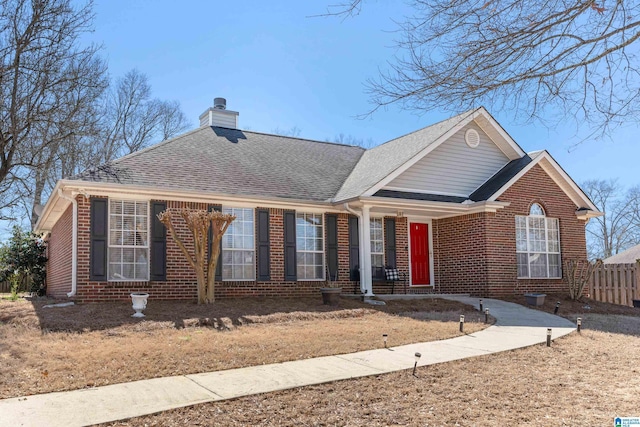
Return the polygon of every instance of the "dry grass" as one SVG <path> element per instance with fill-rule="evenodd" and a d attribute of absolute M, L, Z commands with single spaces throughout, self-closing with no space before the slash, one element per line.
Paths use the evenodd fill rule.
<path fill-rule="evenodd" d="M 323 306 L 317 299 L 288 300 L 255 299 L 219 301 L 210 307 L 188 303 L 151 301 L 145 313 L 147 317 L 141 321 L 130 317 L 133 312 L 129 303 L 90 304 L 61 308 L 43 308 L 44 302 L 39 300 L 14 302 L 0 301 L 0 398 L 90 387 L 150 378 L 220 370 L 351 352 L 382 346 L 381 333 L 389 333 L 389 344 L 393 346 L 415 342 L 437 340 L 459 335 L 457 322 L 459 314 L 465 314 L 467 323 L 465 332 L 470 333 L 484 328 L 482 315 L 470 307 L 451 301 L 435 299 L 390 302 L 385 306 L 371 306 L 355 300 L 342 299 L 340 307 Z"/>
<path fill-rule="evenodd" d="M 180 426 L 184 425 L 217 426 L 249 425 L 260 426 L 442 426 L 612 426 L 614 416 L 639 416 L 638 392 L 640 384 L 640 309 L 627 315 L 572 312 L 564 305 L 567 317 L 583 316 L 585 328 L 581 334 L 572 334 L 554 342 L 551 348 L 542 345 L 491 355 L 420 368 L 416 379 L 408 371 L 254 396 L 216 403 L 204 404 L 110 424 L 114 426 Z M 607 312 L 607 307 L 600 306 L 595 311 Z M 618 307 L 609 307 L 610 313 L 619 311 Z"/>

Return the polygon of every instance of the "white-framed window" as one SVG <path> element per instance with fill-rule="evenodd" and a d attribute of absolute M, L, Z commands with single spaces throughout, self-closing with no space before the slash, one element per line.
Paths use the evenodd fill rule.
<path fill-rule="evenodd" d="M 530 208 L 529 216 L 516 216 L 516 242 L 517 272 L 518 278 L 562 278 L 559 232 L 559 221 L 555 218 L 547 218 L 543 209 L 539 204 L 535 203 Z"/>
<path fill-rule="evenodd" d="M 370 218 L 370 241 L 371 263 L 372 268 L 384 268 L 384 248 L 383 225 L 383 218 Z"/>
<path fill-rule="evenodd" d="M 324 280 L 324 267 L 323 218 L 322 214 L 302 213 L 296 213 L 296 238 L 297 278 L 300 280 Z"/>
<path fill-rule="evenodd" d="M 250 208 L 231 208 L 223 207 L 223 213 L 236 216 L 236 219 L 232 222 L 223 236 L 222 241 L 222 280 L 255 280 L 255 235 L 254 210 Z"/>
<path fill-rule="evenodd" d="M 149 281 L 149 205 L 147 201 L 120 200 L 109 199 L 109 216 L 108 281 Z"/>

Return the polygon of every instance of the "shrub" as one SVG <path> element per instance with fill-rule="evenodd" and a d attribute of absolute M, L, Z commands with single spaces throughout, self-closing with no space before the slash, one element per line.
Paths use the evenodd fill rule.
<path fill-rule="evenodd" d="M 12 294 L 15 286 L 17 292 L 22 289 L 42 295 L 46 292 L 46 244 L 39 236 L 34 233 L 25 231 L 16 226 L 12 230 L 12 235 L 8 241 L 4 244 L 0 250 L 0 280 L 5 281 L 10 280 L 12 284 Z M 30 289 L 24 289 L 25 285 L 31 283 Z"/>

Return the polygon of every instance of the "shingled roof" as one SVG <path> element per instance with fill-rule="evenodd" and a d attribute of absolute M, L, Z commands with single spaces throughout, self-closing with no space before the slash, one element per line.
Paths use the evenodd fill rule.
<path fill-rule="evenodd" d="M 365 150 L 357 147 L 226 128 L 206 126 L 116 160 L 109 165 L 86 171 L 71 179 L 84 181 L 117 183 L 122 185 L 157 186 L 169 189 L 310 200 L 315 201 L 328 201 L 335 195 L 355 166 Z"/>

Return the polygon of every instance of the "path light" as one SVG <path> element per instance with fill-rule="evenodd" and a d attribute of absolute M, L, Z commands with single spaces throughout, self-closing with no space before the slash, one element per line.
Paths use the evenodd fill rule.
<path fill-rule="evenodd" d="M 551 328 L 547 328 L 547 347 L 550 347 L 551 345 L 551 338 L 552 330 Z"/>
<path fill-rule="evenodd" d="M 489 322 L 489 309 L 488 307 L 485 311 L 485 324 L 488 324 Z"/>
<path fill-rule="evenodd" d="M 384 343 L 384 347 L 387 348 L 387 346 L 388 334 L 384 334 L 382 335 Z"/>
<path fill-rule="evenodd" d="M 483 310 L 483 301 L 481 298 L 479 301 L 479 311 L 482 312 Z"/>
<path fill-rule="evenodd" d="M 460 324 L 459 329 L 461 333 L 464 332 L 464 315 L 460 315 Z"/>
<path fill-rule="evenodd" d="M 582 322 L 582 318 L 578 317 L 577 320 L 577 332 L 580 333 L 581 331 Z"/>
<path fill-rule="evenodd" d="M 417 352 L 416 352 L 414 356 L 415 357 L 415 361 L 414 365 L 413 374 L 411 375 L 416 376 L 417 363 L 421 357 L 421 353 Z"/>
<path fill-rule="evenodd" d="M 554 311 L 554 314 L 557 314 L 559 309 L 560 303 L 560 302 L 559 300 L 556 304 Z"/>

